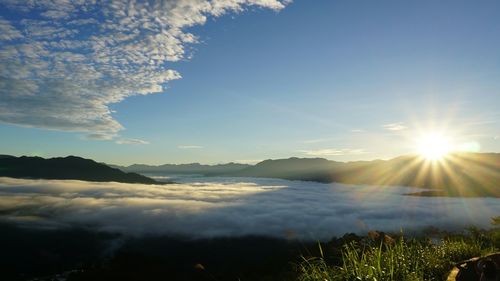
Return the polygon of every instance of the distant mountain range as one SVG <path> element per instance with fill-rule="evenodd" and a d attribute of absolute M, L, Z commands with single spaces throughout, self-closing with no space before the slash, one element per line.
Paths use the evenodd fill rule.
<path fill-rule="evenodd" d="M 248 165 L 232 163 L 212 166 L 208 165 L 194 164 L 173 165 L 169 164 L 158 166 L 136 165 L 120 168 L 124 171 L 142 173 L 184 174 L 201 174 L 209 176 L 232 176 L 277 178 L 291 180 L 301 180 L 328 183 L 332 182 L 388 186 L 405 186 L 427 188 L 432 190 L 425 190 L 412 195 L 427 196 L 459 196 L 468 197 L 483 196 L 500 197 L 500 153 L 455 153 L 448 155 L 440 161 L 430 161 L 416 155 L 403 156 L 388 160 L 359 161 L 351 162 L 339 162 L 318 158 L 294 158 L 263 161 L 255 165 Z"/>
<path fill-rule="evenodd" d="M 46 159 L 39 157 L 17 157 L 6 155 L 0 155 L 0 177 L 28 178 L 39 179 L 69 179 L 91 181 L 112 181 L 128 183 L 137 183 L 154 184 L 158 182 L 150 178 L 139 174 L 199 174 L 209 176 L 254 177 L 277 178 L 291 180 L 313 181 L 326 183 L 335 182 L 351 184 L 359 184 L 389 186 L 405 186 L 427 188 L 414 194 L 420 196 L 447 196 L 474 197 L 479 196 L 500 197 L 500 153 L 457 153 L 448 155 L 440 161 L 430 161 L 416 155 L 403 156 L 388 160 L 359 161 L 351 162 L 339 162 L 318 158 L 294 158 L 263 161 L 255 165 L 233 163 L 214 165 L 204 165 L 196 163 L 175 165 L 171 164 L 156 166 L 135 164 L 127 167 L 110 166 L 87 159 L 73 156 Z"/>
<path fill-rule="evenodd" d="M 28 156 L 17 157 L 6 155 L 0 155 L 0 177 L 26 178 L 35 179 L 64 179 L 105 182 L 112 181 L 126 183 L 158 184 L 155 180 L 136 173 L 128 173 L 88 159 L 72 156 L 61 158 L 54 158 L 46 159 L 39 157 L 26 157 Z"/>
<path fill-rule="evenodd" d="M 134 164 L 126 167 L 115 165 L 110 165 L 110 166 L 121 169 L 122 171 L 129 172 L 133 172 L 145 174 L 197 174 L 210 176 L 211 175 L 225 175 L 234 173 L 250 167 L 251 165 L 235 163 L 231 163 L 215 165 L 205 165 L 197 163 L 192 163 L 190 164 L 168 164 L 156 166 L 150 165 L 138 164 Z"/>

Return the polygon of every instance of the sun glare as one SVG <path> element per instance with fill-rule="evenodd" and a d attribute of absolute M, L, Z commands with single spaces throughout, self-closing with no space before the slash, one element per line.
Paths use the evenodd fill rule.
<path fill-rule="evenodd" d="M 418 144 L 418 150 L 421 155 L 428 160 L 436 161 L 441 159 L 451 150 L 450 145 L 447 139 L 443 135 L 437 134 L 430 134 L 421 138 Z"/>

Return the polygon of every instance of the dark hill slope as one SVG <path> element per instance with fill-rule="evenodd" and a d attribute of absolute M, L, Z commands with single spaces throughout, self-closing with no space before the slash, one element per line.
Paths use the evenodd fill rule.
<path fill-rule="evenodd" d="M 0 177 L 26 178 L 41 179 L 67 179 L 104 182 L 111 181 L 127 183 L 135 183 L 154 184 L 159 183 L 152 179 L 135 173 L 126 173 L 118 169 L 112 168 L 104 164 L 98 163 L 92 160 L 73 156 L 61 158 L 54 158 L 46 159 L 39 157 L 31 157 L 24 156 L 20 157 L 0 157 Z"/>

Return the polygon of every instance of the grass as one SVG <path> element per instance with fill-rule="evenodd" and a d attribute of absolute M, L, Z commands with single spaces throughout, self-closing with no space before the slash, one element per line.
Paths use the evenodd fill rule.
<path fill-rule="evenodd" d="M 390 243 L 376 242 L 369 239 L 363 239 L 359 241 L 352 241 L 343 245 L 340 252 L 341 258 L 336 264 L 326 257 L 327 249 L 320 245 L 320 255 L 316 257 L 302 257 L 302 262 L 297 265 L 298 274 L 298 281 L 321 280 L 321 281 L 354 280 L 379 281 L 383 280 L 406 281 L 429 280 L 444 280 L 455 263 L 477 256 L 498 251 L 500 244 L 500 233 L 498 229 L 486 231 L 471 228 L 466 234 L 458 235 L 448 235 L 436 243 L 427 238 L 407 239 L 401 236 Z"/>

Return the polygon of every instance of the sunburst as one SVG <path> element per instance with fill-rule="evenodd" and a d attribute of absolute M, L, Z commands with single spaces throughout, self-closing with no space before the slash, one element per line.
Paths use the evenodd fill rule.
<path fill-rule="evenodd" d="M 443 135 L 438 133 L 430 133 L 425 135 L 419 140 L 418 145 L 418 151 L 422 157 L 428 160 L 433 161 L 438 161 L 442 159 L 451 151 L 451 147 L 450 143 L 447 138 Z"/>

